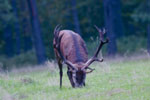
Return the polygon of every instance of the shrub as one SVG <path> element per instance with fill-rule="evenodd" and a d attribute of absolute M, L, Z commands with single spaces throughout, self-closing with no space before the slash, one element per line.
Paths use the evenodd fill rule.
<path fill-rule="evenodd" d="M 119 55 L 129 54 L 130 55 L 134 53 L 135 54 L 142 51 L 142 50 L 146 50 L 146 46 L 147 44 L 146 39 L 145 37 L 141 37 L 137 38 L 137 36 L 130 36 L 128 37 L 124 37 L 117 40 L 117 50 L 119 51 L 117 51 Z M 89 55 L 92 56 L 95 52 L 99 44 L 99 40 L 98 38 L 94 39 L 91 37 L 91 40 L 87 42 L 86 43 Z M 103 55 L 106 55 L 107 53 L 107 44 L 103 47 L 102 51 Z"/>
<path fill-rule="evenodd" d="M 6 58 L 8 57 L 2 56 L 0 58 L 0 64 L 1 68 L 6 70 L 7 68 L 9 70 L 13 68 L 17 68 L 28 65 L 33 65 L 37 63 L 36 58 L 36 56 L 33 50 L 29 51 L 25 53 L 23 53 L 19 55 L 17 55 L 11 58 Z"/>
<path fill-rule="evenodd" d="M 147 46 L 146 38 L 142 37 L 138 37 L 137 39 L 137 36 L 128 36 L 130 37 L 125 37 L 118 40 L 117 39 L 118 53 L 123 54 L 127 53 L 130 54 L 137 53 L 141 51 L 143 49 L 147 50 L 146 49 L 146 44 Z"/>

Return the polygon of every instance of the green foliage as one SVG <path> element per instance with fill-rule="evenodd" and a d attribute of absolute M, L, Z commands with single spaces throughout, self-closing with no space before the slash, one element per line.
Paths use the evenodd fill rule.
<path fill-rule="evenodd" d="M 46 48 L 47 56 L 48 54 L 49 58 L 54 58 L 53 47 L 52 48 L 53 31 L 54 27 L 58 24 L 60 24 L 63 26 L 62 29 L 69 29 L 74 30 L 74 23 L 72 19 L 72 14 L 70 10 L 72 9 L 71 4 L 70 6 L 70 1 L 64 0 L 58 1 L 60 0 L 50 1 L 48 2 L 46 1 L 41 0 L 37 2 L 38 6 L 39 14 L 42 27 L 43 31 L 43 37 Z M 95 39 L 98 35 L 98 33 L 93 26 L 93 25 L 97 25 L 101 27 L 104 27 L 104 18 L 103 5 L 101 0 L 100 1 L 98 0 L 94 1 L 92 0 L 80 1 L 82 0 L 77 0 L 77 7 L 82 35 L 87 44 L 88 50 L 90 55 L 92 55 L 95 50 L 95 46 L 96 47 L 98 42 Z M 139 49 L 139 47 L 145 48 L 146 48 L 146 33 L 145 29 L 146 25 L 145 23 L 147 22 L 138 22 L 134 20 L 133 14 L 137 11 L 137 14 L 139 10 L 136 10 L 141 6 L 143 7 L 144 5 L 140 5 L 144 2 L 145 4 L 145 1 L 141 0 L 122 0 L 122 15 L 124 27 L 125 34 L 123 38 L 128 40 L 129 41 L 131 40 L 127 38 L 133 35 L 134 35 L 136 39 L 136 35 L 145 39 L 140 46 L 134 41 L 135 45 L 133 46 L 138 46 L 128 51 L 131 51 L 133 53 L 135 50 L 135 48 Z M 129 46 L 125 46 L 128 48 L 123 47 L 124 43 L 123 41 L 120 41 L 120 43 L 118 43 L 118 53 L 120 53 L 122 54 L 127 52 L 129 47 L 131 49 L 132 47 L 129 43 Z M 106 53 L 106 46 L 103 51 Z M 95 40 L 90 40 L 91 36 Z M 47 12 L 49 13 L 44 13 Z M 43 10 L 44 8 L 44 12 Z"/>
<path fill-rule="evenodd" d="M 53 40 L 53 32 L 54 28 L 57 24 L 61 24 L 63 26 L 62 29 L 67 29 L 75 31 L 74 28 L 74 21 L 73 23 L 71 8 L 72 10 L 71 3 L 71 2 L 67 0 L 63 0 L 47 1 L 39 0 L 41 1 L 37 1 L 38 10 L 39 12 L 39 16 L 41 24 L 43 34 L 43 38 L 46 48 L 46 53 L 49 58 L 54 58 L 53 48 L 52 44 Z M 97 1 L 90 0 L 86 1 L 77 0 L 77 7 L 78 13 L 82 35 L 83 38 L 88 41 L 91 36 L 95 38 L 98 35 L 94 27 L 94 25 L 98 25 L 99 26 L 104 27 L 103 16 L 102 2 L 97 0 Z M 95 19 L 97 20 L 92 20 Z M 48 13 L 45 13 L 46 12 Z"/>
<path fill-rule="evenodd" d="M 146 40 L 144 37 L 130 36 L 128 37 L 119 39 L 117 42 L 118 48 L 118 52 L 121 54 L 131 54 L 135 53 L 135 54 L 143 50 L 146 50 L 146 45 L 147 47 Z"/>
<path fill-rule="evenodd" d="M 125 33 L 123 37 L 117 41 L 118 49 L 118 53 L 124 54 L 124 53 L 128 52 L 132 53 L 137 51 L 135 50 L 140 50 L 140 48 L 146 48 L 146 31 L 145 29 L 147 20 L 150 18 L 146 11 L 146 0 L 121 0 L 122 4 L 121 3 L 122 13 L 121 15 L 123 19 L 124 30 L 124 34 Z M 44 42 L 44 45 L 46 49 L 46 56 L 50 59 L 54 59 L 54 55 L 52 43 L 53 41 L 53 32 L 54 28 L 57 24 L 61 24 L 63 26 L 62 29 L 70 29 L 74 31 L 74 23 L 72 17 L 71 9 L 72 9 L 70 2 L 71 1 L 65 0 L 36 0 L 39 17 L 42 33 L 42 38 Z M 98 40 L 94 38 L 98 37 L 98 33 L 92 25 L 96 25 L 100 27 L 104 27 L 104 18 L 103 1 L 101 0 L 95 0 L 97 1 L 91 0 L 76 0 L 77 2 L 77 8 L 80 25 L 81 30 L 83 39 L 86 41 L 88 50 L 90 55 L 91 56 L 94 52 L 98 44 Z M 4 55 L 5 51 L 5 42 L 3 38 L 4 34 L 4 22 L 11 25 L 11 27 L 13 35 L 12 40 L 13 38 L 13 43 L 14 53 L 16 49 L 16 36 L 14 28 L 14 24 L 12 24 L 15 20 L 15 17 L 12 11 L 11 0 L 0 0 L 0 51 L 0 55 Z M 21 34 L 21 49 L 22 53 L 24 53 L 25 52 L 24 47 L 25 42 L 24 39 L 26 37 L 32 37 L 32 31 L 29 14 L 28 10 L 28 6 L 26 0 L 16 0 L 17 4 L 18 12 L 18 18 Z M 106 45 L 103 50 L 103 51 L 106 55 Z M 140 38 L 136 38 L 138 37 L 142 37 L 142 39 Z M 130 43 L 131 39 L 133 41 Z M 21 54 L 21 55 L 25 55 L 26 54 Z M 8 59 L 6 58 L 4 57 L 4 59 Z M 90 39 L 93 38 L 93 40 Z M 13 59 L 16 57 L 12 58 Z"/>
<path fill-rule="evenodd" d="M 92 57 L 96 51 L 96 49 L 97 49 L 100 42 L 98 37 L 95 38 L 95 40 L 92 36 L 88 42 L 86 42 L 86 45 L 88 52 L 89 57 Z M 102 52 L 105 56 L 106 54 L 106 45 L 108 44 L 104 45 L 104 47 L 102 48 Z M 103 56 L 101 54 L 100 52 L 100 56 Z"/>
<path fill-rule="evenodd" d="M 3 30 L 1 28 L 4 28 L 5 26 L 5 24 L 9 23 L 7 22 L 12 22 L 12 21 L 14 18 L 12 11 L 12 8 L 10 4 L 9 0 L 0 0 L 0 21 L 1 19 L 0 24 L 1 27 L 0 28 L 0 30 Z"/>
<path fill-rule="evenodd" d="M 144 1 L 140 3 L 138 7 L 136 7 L 136 10 L 135 8 L 133 15 L 132 13 L 132 18 L 137 22 L 142 22 L 142 23 L 146 22 L 150 22 L 150 15 L 148 7 L 148 5 L 150 9 L 150 2 L 146 2 L 146 0 L 144 0 Z"/>
<path fill-rule="evenodd" d="M 131 55 L 136 54 L 140 52 L 145 52 L 147 44 L 146 39 L 145 37 L 139 37 L 138 39 L 138 37 L 134 35 L 132 36 L 124 37 L 117 40 L 118 54 L 121 55 L 125 55 L 123 54 L 127 55 Z M 95 52 L 99 44 L 99 40 L 98 37 L 95 39 L 91 37 L 90 39 L 91 39 L 90 41 L 86 42 L 86 45 L 88 50 L 89 56 L 93 56 L 93 55 Z M 107 43 L 102 50 L 102 52 L 106 57 L 107 53 L 107 45 L 106 47 Z"/>
<path fill-rule="evenodd" d="M 30 65 L 35 65 L 36 63 L 36 58 L 35 53 L 32 49 L 31 51 L 29 51 L 25 53 L 18 55 L 17 55 L 12 58 L 8 58 L 4 56 L 2 56 L 0 57 L 0 61 L 1 67 L 0 65 L 1 68 L 0 69 L 9 70 L 15 68 L 17 68 Z"/>
<path fill-rule="evenodd" d="M 150 76 L 150 59 L 146 58 L 142 59 L 137 59 L 136 57 L 132 59 L 131 58 L 127 58 L 123 60 L 116 60 L 105 62 L 99 65 L 99 63 L 92 65 L 96 70 L 92 72 L 93 73 L 87 75 L 86 82 L 86 86 L 82 88 L 72 88 L 70 84 L 65 69 L 64 71 L 63 82 L 63 86 L 61 90 L 59 87 L 59 73 L 58 69 L 55 73 L 51 73 L 53 72 L 50 68 L 54 67 L 56 66 L 50 64 L 48 69 L 47 67 L 45 70 L 42 66 L 42 68 L 33 68 L 24 72 L 22 72 L 18 70 L 14 71 L 18 73 L 11 72 L 6 74 L 0 74 L 0 99 L 8 100 L 4 98 L 23 100 L 131 100 L 129 99 L 136 100 L 138 99 L 143 100 L 148 100 L 150 97 L 149 92 L 150 94 L 150 89 L 149 85 L 150 81 L 149 74 Z"/>
<path fill-rule="evenodd" d="M 123 55 L 129 55 L 138 54 L 139 52 L 144 53 L 146 49 L 146 39 L 144 37 L 140 37 L 138 38 L 135 36 L 127 36 L 129 37 L 119 39 L 118 41 L 117 39 L 118 53 L 118 54 Z M 12 58 L 7 59 L 9 58 L 3 56 L 1 57 L 0 58 L 0 63 L 2 63 L 2 64 L 5 70 L 6 69 L 12 69 L 14 67 L 18 68 L 21 67 L 28 65 L 35 65 L 36 63 L 36 58 L 35 53 L 32 49 L 31 51 L 22 54 L 17 56 L 17 55 Z M 98 37 L 96 38 L 91 37 L 89 41 L 85 43 L 87 44 L 86 45 L 88 50 L 89 57 L 93 56 L 99 44 L 99 40 Z M 107 54 L 107 45 L 105 45 L 102 50 L 102 54 L 99 55 L 101 56 L 105 56 L 106 58 Z M 47 52 L 47 55 L 52 55 L 51 52 Z M 45 51 L 50 51 L 49 48 L 45 48 L 48 49 Z"/>

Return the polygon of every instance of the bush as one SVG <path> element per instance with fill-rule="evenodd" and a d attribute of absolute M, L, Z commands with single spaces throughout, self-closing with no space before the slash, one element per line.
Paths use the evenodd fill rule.
<path fill-rule="evenodd" d="M 142 37 L 137 38 L 137 36 L 128 36 L 130 37 L 125 37 L 120 39 L 117 41 L 118 51 L 119 54 L 126 54 L 124 53 L 130 54 L 137 53 L 141 51 L 142 49 L 146 50 L 146 44 L 147 46 L 146 38 Z"/>
<path fill-rule="evenodd" d="M 138 38 L 135 37 L 137 36 L 129 36 L 131 37 L 127 37 L 121 38 L 117 40 L 118 52 L 119 55 L 131 55 L 136 54 L 140 52 L 141 55 L 141 51 L 144 52 L 141 50 L 146 50 L 146 44 L 147 46 L 146 39 L 142 37 Z M 2 67 L 3 70 L 4 69 L 9 69 L 7 70 L 14 68 L 19 68 L 29 65 L 33 65 L 37 64 L 35 52 L 32 49 L 31 51 L 18 55 L 15 56 L 11 58 L 6 58 L 8 57 L 2 56 L 0 58 L 0 71 Z M 93 56 L 99 44 L 99 40 L 98 38 L 94 39 L 93 40 L 92 36 L 90 40 L 86 42 L 86 44 L 88 51 L 89 57 Z M 105 45 L 102 50 L 102 55 L 106 56 L 107 52 L 107 45 Z"/>
<path fill-rule="evenodd" d="M 7 70 L 5 69 L 9 70 L 13 68 L 18 68 L 29 65 L 34 65 L 38 62 L 36 60 L 36 56 L 33 50 L 29 51 L 25 53 L 23 53 L 19 55 L 17 55 L 11 58 L 6 58 L 8 57 L 2 56 L 0 58 L 0 69 L 2 69 Z"/>
<path fill-rule="evenodd" d="M 146 38 L 142 37 L 137 38 L 136 36 L 130 36 L 128 37 L 124 37 L 117 40 L 117 48 L 118 46 L 117 50 L 119 51 L 117 51 L 119 55 L 123 55 L 126 54 L 130 55 L 134 53 L 135 54 L 141 52 L 142 50 L 146 50 L 146 44 L 147 46 Z M 98 38 L 94 39 L 91 37 L 91 40 L 88 42 L 86 42 L 87 47 L 89 55 L 92 56 L 93 56 L 93 55 L 95 52 L 99 44 L 99 40 Z M 103 47 L 102 51 L 103 55 L 106 55 L 107 53 L 107 44 Z"/>
<path fill-rule="evenodd" d="M 97 48 L 99 44 L 99 40 L 98 36 L 95 40 L 92 36 L 88 42 L 86 42 L 86 46 L 87 46 L 89 56 L 93 56 L 96 51 Z M 102 48 L 102 52 L 105 56 L 106 53 L 106 49 L 107 45 L 103 45 L 105 46 Z"/>

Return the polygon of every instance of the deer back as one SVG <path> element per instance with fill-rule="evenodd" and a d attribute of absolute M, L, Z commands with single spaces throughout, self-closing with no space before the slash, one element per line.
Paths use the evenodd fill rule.
<path fill-rule="evenodd" d="M 82 38 L 76 33 L 70 30 L 63 30 L 59 32 L 59 36 L 63 35 L 60 42 L 60 49 L 62 53 L 63 56 L 68 60 L 73 63 L 83 62 L 84 64 L 88 59 L 88 55 L 87 51 L 86 46 Z M 56 50 L 55 52 L 57 52 Z"/>

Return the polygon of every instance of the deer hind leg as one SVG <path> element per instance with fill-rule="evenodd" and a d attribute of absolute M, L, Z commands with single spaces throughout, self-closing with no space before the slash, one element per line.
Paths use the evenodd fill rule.
<path fill-rule="evenodd" d="M 59 60 L 58 64 L 59 68 L 60 73 L 59 71 L 60 79 L 60 89 L 62 86 L 62 80 L 63 72 L 62 67 L 63 67 L 61 62 Z"/>
<path fill-rule="evenodd" d="M 62 86 L 62 79 L 63 73 L 62 66 L 63 68 L 62 63 L 62 62 L 59 56 L 58 55 L 57 51 L 54 47 L 55 54 L 57 61 L 59 69 L 60 81 L 60 89 Z M 55 45 L 54 44 L 54 46 L 55 46 Z"/>

